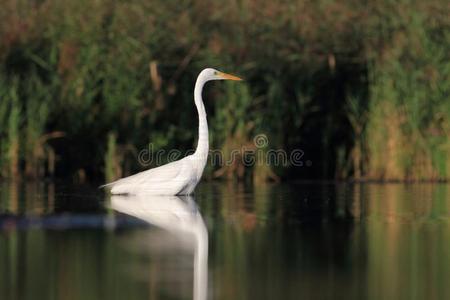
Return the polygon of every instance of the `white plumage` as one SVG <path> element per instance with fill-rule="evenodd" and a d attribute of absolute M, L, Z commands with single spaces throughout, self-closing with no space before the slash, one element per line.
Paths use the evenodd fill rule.
<path fill-rule="evenodd" d="M 199 120 L 199 135 L 197 147 L 195 153 L 180 160 L 121 179 L 103 186 L 110 188 L 112 194 L 128 194 L 175 195 L 188 195 L 192 193 L 200 180 L 207 161 L 209 146 L 208 128 L 205 108 L 202 99 L 202 91 L 205 83 L 212 80 L 241 80 L 240 78 L 209 68 L 202 71 L 199 75 L 196 82 L 194 92 L 194 98 L 197 109 Z"/>

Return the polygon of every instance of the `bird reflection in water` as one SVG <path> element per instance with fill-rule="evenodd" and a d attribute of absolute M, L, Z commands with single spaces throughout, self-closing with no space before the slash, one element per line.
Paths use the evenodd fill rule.
<path fill-rule="evenodd" d="M 143 195 L 113 195 L 111 198 L 111 207 L 118 212 L 135 217 L 161 229 L 165 230 L 185 243 L 192 246 L 192 241 L 194 241 L 193 247 L 194 253 L 194 274 L 193 299 L 198 300 L 203 300 L 207 298 L 208 262 L 208 233 L 204 221 L 192 196 L 165 196 Z"/>

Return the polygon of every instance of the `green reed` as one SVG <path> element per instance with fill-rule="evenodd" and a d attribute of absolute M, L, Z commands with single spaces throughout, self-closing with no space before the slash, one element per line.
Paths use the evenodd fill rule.
<path fill-rule="evenodd" d="M 448 7 L 443 0 L 392 2 L 382 0 L 359 4 L 352 1 L 277 1 L 258 3 L 249 0 L 224 3 L 210 3 L 198 0 L 180 3 L 159 0 L 119 2 L 109 1 L 46 1 L 30 2 L 7 0 L 0 3 L 0 160 L 2 178 L 15 174 L 33 177 L 85 174 L 90 178 L 111 177 L 111 159 L 115 159 L 115 171 L 124 175 L 146 168 L 137 162 L 136 154 L 151 143 L 155 149 L 191 149 L 195 144 L 197 122 L 192 93 L 195 75 L 207 65 L 242 76 L 247 82 L 205 89 L 205 97 L 211 128 L 212 146 L 226 151 L 251 144 L 254 136 L 263 133 L 270 141 L 269 148 L 287 150 L 302 149 L 312 164 L 311 168 L 268 165 L 251 168 L 233 167 L 226 170 L 212 166 L 207 169 L 209 177 L 245 177 L 256 181 L 283 178 L 426 179 L 450 179 L 450 153 L 449 54 L 450 45 Z M 115 156 L 105 155 L 110 149 L 115 149 Z"/>

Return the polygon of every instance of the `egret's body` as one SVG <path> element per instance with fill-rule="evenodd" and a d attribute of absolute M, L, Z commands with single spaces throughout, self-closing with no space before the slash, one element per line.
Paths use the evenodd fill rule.
<path fill-rule="evenodd" d="M 107 187 L 111 187 L 111 194 L 136 194 L 169 195 L 188 195 L 192 193 L 200 180 L 207 161 L 209 146 L 208 127 L 206 113 L 202 97 L 202 91 L 205 83 L 212 80 L 242 80 L 239 78 L 210 68 L 206 68 L 199 75 L 196 82 L 194 92 L 194 98 L 197 109 L 199 120 L 199 134 L 197 147 L 195 153 L 177 161 L 127 177 L 105 185 Z"/>

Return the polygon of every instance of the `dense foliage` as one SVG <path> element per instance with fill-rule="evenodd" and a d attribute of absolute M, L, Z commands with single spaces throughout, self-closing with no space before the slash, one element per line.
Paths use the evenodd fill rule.
<path fill-rule="evenodd" d="M 192 96 L 194 79 L 201 69 L 210 66 L 245 77 L 245 84 L 212 84 L 205 92 L 213 147 L 227 152 L 253 143 L 253 136 L 263 133 L 269 138 L 268 149 L 303 150 L 306 163 L 303 167 L 255 165 L 252 169 L 237 163 L 225 167 L 209 166 L 208 176 L 246 177 L 261 181 L 270 178 L 345 178 L 368 179 L 450 179 L 450 10 L 447 1 L 397 1 L 383 0 L 363 2 L 351 0 L 289 1 L 199 1 L 134 0 L 126 1 L 100 0 L 96 1 L 4 0 L 0 5 L 0 177 L 70 176 L 82 180 L 86 178 L 118 177 L 143 168 L 136 160 L 137 154 L 151 143 L 153 149 L 190 149 L 195 143 L 197 121 Z"/>

